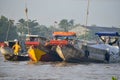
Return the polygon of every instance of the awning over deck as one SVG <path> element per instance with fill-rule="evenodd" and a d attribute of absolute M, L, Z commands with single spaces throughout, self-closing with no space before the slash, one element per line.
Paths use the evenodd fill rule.
<path fill-rule="evenodd" d="M 118 32 L 99 32 L 95 33 L 95 35 L 102 36 L 120 36 Z"/>

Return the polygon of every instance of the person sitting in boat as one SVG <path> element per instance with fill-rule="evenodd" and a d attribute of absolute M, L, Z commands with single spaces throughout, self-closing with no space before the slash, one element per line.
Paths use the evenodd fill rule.
<path fill-rule="evenodd" d="M 51 41 L 47 40 L 44 46 L 49 50 L 51 50 L 52 46 L 51 44 L 50 46 L 50 42 Z"/>
<path fill-rule="evenodd" d="M 112 38 L 110 36 L 104 37 L 101 36 L 100 38 L 104 43 L 105 44 L 113 45 L 114 44 L 118 41 L 118 37 L 115 37 L 113 41 Z"/>
<path fill-rule="evenodd" d="M 14 51 L 14 55 L 18 55 L 21 50 L 21 46 L 19 44 L 18 40 L 14 40 L 15 42 L 15 43 L 12 48 Z"/>

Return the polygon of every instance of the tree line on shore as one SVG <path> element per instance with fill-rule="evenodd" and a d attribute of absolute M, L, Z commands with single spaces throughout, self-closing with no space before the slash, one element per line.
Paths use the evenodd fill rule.
<path fill-rule="evenodd" d="M 65 19 L 63 19 L 59 22 L 55 21 L 53 25 L 49 26 L 39 24 L 37 21 L 38 20 L 32 20 L 28 19 L 28 21 L 24 19 L 19 19 L 17 23 L 15 23 L 15 20 L 8 19 L 7 17 L 3 16 L 1 16 L 0 19 L 0 42 L 5 41 L 17 39 L 23 38 L 21 37 L 24 36 L 29 33 L 33 35 L 39 35 L 43 37 L 50 38 L 52 38 L 52 33 L 55 31 L 70 31 L 74 29 L 75 29 L 75 33 L 77 31 L 80 31 L 77 33 L 85 33 L 84 30 L 83 30 L 79 28 L 79 30 L 76 28 L 78 27 L 87 28 L 87 30 L 86 34 L 83 34 L 79 36 L 77 36 L 79 40 L 80 39 L 84 39 L 86 37 L 87 40 L 94 40 L 96 36 L 95 37 L 95 33 L 99 31 L 99 32 L 102 31 L 115 31 L 120 32 L 120 29 L 115 27 L 100 27 L 95 25 L 93 26 L 89 26 L 85 27 L 84 25 L 76 24 L 75 24 L 73 19 L 69 20 Z"/>
<path fill-rule="evenodd" d="M 15 20 L 8 19 L 7 17 L 3 16 L 1 16 L 0 19 L 0 42 L 9 40 L 13 40 L 17 38 L 17 39 L 21 36 L 29 33 L 30 31 L 30 34 L 38 35 L 49 38 L 52 37 L 52 32 L 55 31 L 68 31 L 73 28 L 74 28 L 75 24 L 74 26 L 74 21 L 72 18 L 71 20 L 63 19 L 58 23 L 56 20 L 53 25 L 49 26 L 44 25 L 40 25 L 37 21 L 38 20 L 30 20 L 30 19 L 26 21 L 25 19 L 19 19 L 17 23 L 15 23 Z M 57 24 L 57 28 L 56 26 Z"/>

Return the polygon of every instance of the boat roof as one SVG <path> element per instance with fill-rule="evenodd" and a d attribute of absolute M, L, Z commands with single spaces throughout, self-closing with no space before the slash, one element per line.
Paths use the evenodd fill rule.
<path fill-rule="evenodd" d="M 47 38 L 43 36 L 37 35 L 26 35 L 26 37 L 38 38 L 40 38 L 46 40 Z"/>
<path fill-rule="evenodd" d="M 118 32 L 99 32 L 95 33 L 95 35 L 102 36 L 120 36 Z"/>
<path fill-rule="evenodd" d="M 53 32 L 53 36 L 76 36 L 76 33 L 74 32 L 64 32 L 58 31 L 60 32 Z"/>
<path fill-rule="evenodd" d="M 28 35 L 30 34 L 26 35 L 26 37 L 39 37 L 39 35 Z"/>

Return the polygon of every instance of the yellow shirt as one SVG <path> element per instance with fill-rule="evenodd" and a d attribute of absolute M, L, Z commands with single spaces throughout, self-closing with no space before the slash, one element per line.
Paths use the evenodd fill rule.
<path fill-rule="evenodd" d="M 16 44 L 12 47 L 14 49 L 14 53 L 19 53 L 21 49 L 20 45 Z"/>

